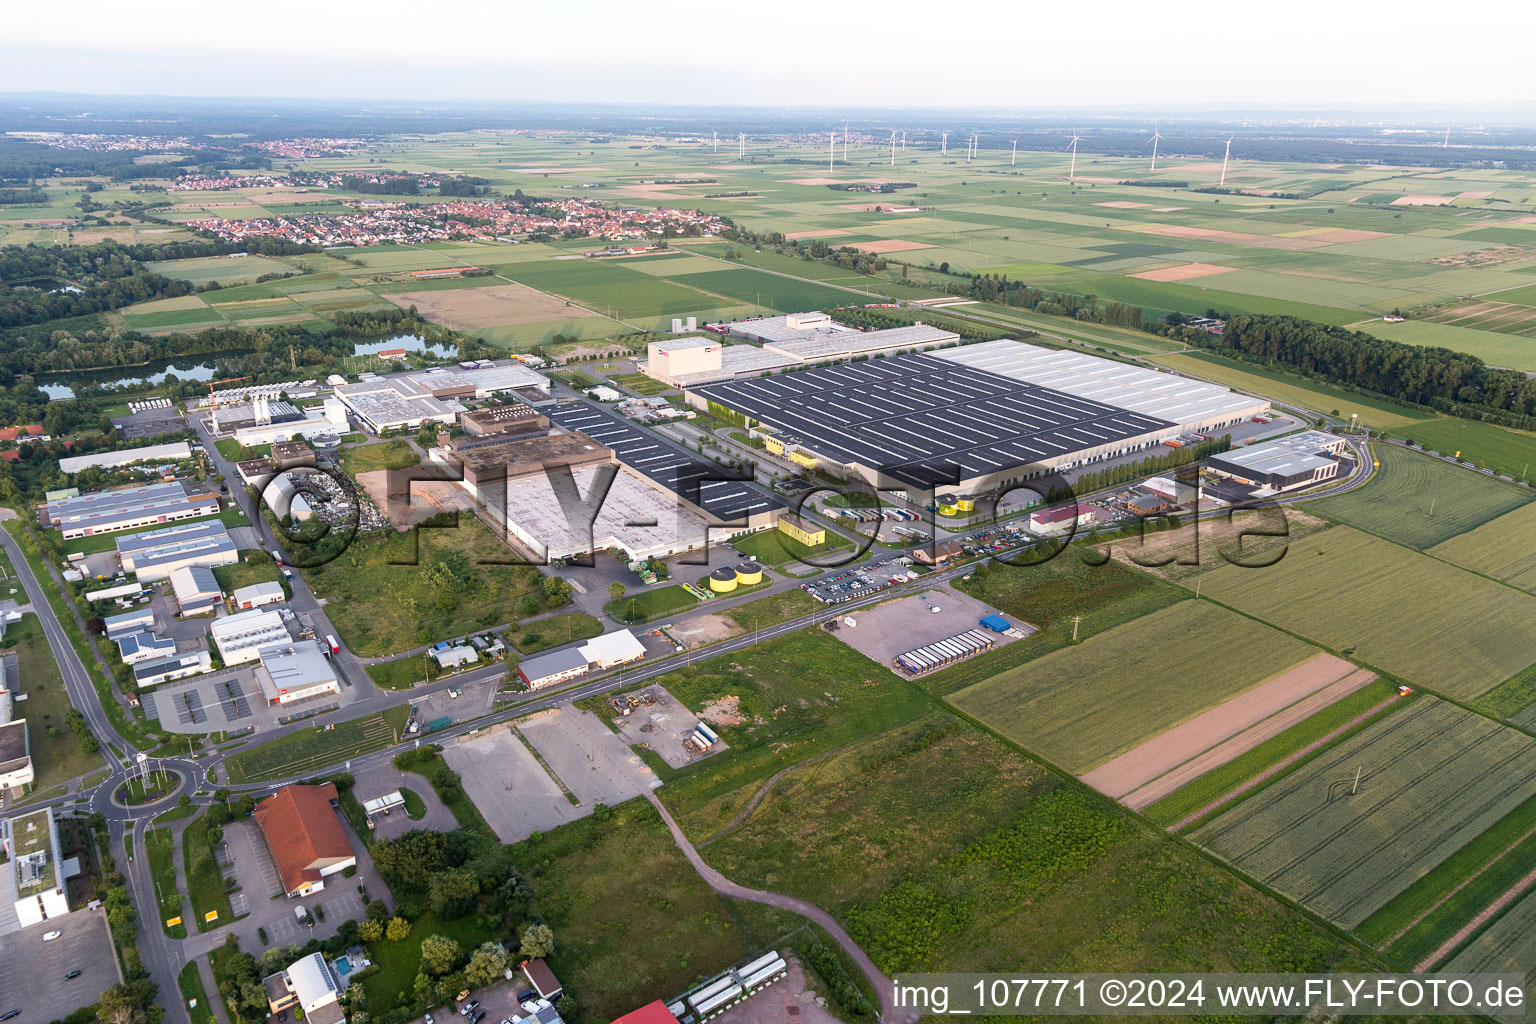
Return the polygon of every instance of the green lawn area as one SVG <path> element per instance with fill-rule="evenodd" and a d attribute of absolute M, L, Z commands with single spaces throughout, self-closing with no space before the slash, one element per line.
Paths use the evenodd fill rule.
<path fill-rule="evenodd" d="M 195 959 L 184 965 L 178 977 L 178 987 L 193 1024 L 210 1024 L 216 1019 L 204 989 Z"/>
<path fill-rule="evenodd" d="M 271 446 L 268 444 L 245 447 L 232 438 L 223 438 L 215 441 L 215 447 L 223 457 L 233 462 L 243 461 L 267 457 L 270 453 Z"/>
<path fill-rule="evenodd" d="M 174 839 L 170 828 L 151 828 L 144 834 L 150 869 L 154 880 L 159 908 L 160 923 L 168 937 L 179 939 L 187 935 L 182 893 L 173 861 Z M 182 923 L 166 926 L 165 922 L 179 917 L 183 919 Z"/>
<path fill-rule="evenodd" d="M 516 624 L 503 633 L 503 639 L 524 656 L 602 634 L 605 628 L 596 618 L 582 612 L 570 612 Z"/>
<path fill-rule="evenodd" d="M 362 535 L 332 562 L 302 572 L 317 595 L 328 600 L 327 613 L 350 650 L 362 657 L 381 656 L 478 631 L 519 617 L 523 598 L 532 595 L 541 610 L 545 608 L 541 574 L 532 566 L 506 563 L 515 559 L 486 526 L 473 516 L 461 516 L 454 528 L 423 529 L 403 534 L 390 532 Z"/>
<path fill-rule="evenodd" d="M 644 396 L 653 396 L 661 394 L 672 389 L 660 381 L 640 373 L 610 375 L 610 381 L 638 394 Z"/>
<path fill-rule="evenodd" d="M 423 654 L 404 657 L 384 662 L 366 665 L 366 671 L 370 679 L 382 689 L 393 690 L 408 689 L 427 678 L 429 672 L 436 673 L 435 663 L 431 666 L 427 665 L 428 657 Z"/>
<path fill-rule="evenodd" d="M 694 983 L 770 945 L 803 923 L 797 915 L 715 895 L 685 860 L 654 810 L 642 800 L 631 800 L 603 820 L 590 816 L 543 835 L 537 844 L 524 841 L 510 852 L 533 889 L 531 911 L 546 920 L 556 935 L 556 950 L 549 965 L 580 1004 L 581 1021 L 607 1021 L 651 1001 L 673 997 Z M 636 956 L 636 941 L 644 942 L 645 956 Z"/>
<path fill-rule="evenodd" d="M 690 835 L 699 836 L 718 828 L 769 774 L 811 756 L 919 716 L 932 705 L 922 692 L 821 630 L 806 630 L 764 642 L 727 657 L 711 659 L 672 672 L 656 679 L 677 699 L 696 712 L 704 712 L 731 749 L 679 773 L 664 772 L 663 797 Z"/>
<path fill-rule="evenodd" d="M 240 553 L 240 561 L 227 565 L 215 567 L 213 571 L 222 590 L 227 594 L 237 589 L 263 582 L 282 582 L 281 568 L 268 552 L 258 549 L 246 549 Z"/>
<path fill-rule="evenodd" d="M 154 824 L 162 824 L 193 816 L 201 810 L 198 804 L 189 804 L 185 806 L 178 806 L 159 814 L 152 820 Z"/>
<path fill-rule="evenodd" d="M 744 630 L 750 630 L 778 623 L 825 607 L 804 591 L 796 588 L 729 608 L 720 614 Z"/>
<path fill-rule="evenodd" d="M 410 820 L 418 820 L 424 817 L 426 812 L 426 806 L 422 797 L 411 789 L 402 787 L 401 792 L 405 812 Z"/>
<path fill-rule="evenodd" d="M 295 731 L 256 747 L 236 753 L 225 762 L 230 783 L 238 784 L 297 774 L 385 748 L 396 743 L 409 715 L 409 706 L 402 705 L 337 724 L 328 731 L 310 726 L 302 726 Z"/>
<path fill-rule="evenodd" d="M 353 477 L 361 473 L 385 470 L 410 468 L 419 464 L 419 459 L 407 441 L 402 438 L 394 438 L 383 442 L 344 447 L 340 451 L 340 467 Z"/>
<path fill-rule="evenodd" d="M 1370 447 L 1379 465 L 1373 478 L 1362 488 L 1304 504 L 1305 510 L 1419 550 L 1427 549 L 1497 518 L 1532 501 L 1536 496 L 1527 490 L 1401 447 L 1378 443 Z"/>
<path fill-rule="evenodd" d="M 1069 784 L 990 735 L 942 713 L 858 741 L 820 761 L 791 770 L 741 825 L 705 846 L 705 859 L 736 882 L 809 899 L 837 917 L 883 971 L 986 971 L 1002 963 L 1028 963 L 1033 970 L 1208 970 L 1219 971 L 1322 970 L 1363 965 L 1338 938 L 1104 800 Z"/>
<path fill-rule="evenodd" d="M 621 622 L 643 622 L 691 609 L 700 602 L 677 583 L 632 590 L 621 598 L 609 601 L 604 607 L 605 613 Z"/>
<path fill-rule="evenodd" d="M 730 543 L 734 548 L 766 565 L 775 566 L 793 561 L 804 566 L 814 566 L 828 563 L 827 555 L 834 552 L 852 550 L 853 543 L 830 529 L 826 529 L 826 543 L 813 547 L 807 546 L 778 530 L 766 530 L 733 539 Z"/>
<path fill-rule="evenodd" d="M 463 950 L 472 950 L 482 942 L 497 938 L 495 933 L 477 914 L 446 921 L 429 911 L 414 920 L 410 934 L 402 940 L 382 939 L 368 945 L 368 956 L 378 968 L 361 980 L 370 1014 L 382 1013 L 399 1004 L 411 1005 L 414 1001 L 412 985 L 421 963 L 420 947 L 423 940 L 432 935 L 442 935 L 457 941 Z"/>
<path fill-rule="evenodd" d="M 20 689 L 27 699 L 15 707 L 15 716 L 27 718 L 28 738 L 35 776 L 32 792 L 39 793 L 103 765 L 103 755 L 86 753 L 65 718 L 73 707 L 65 690 L 61 674 L 36 614 L 30 612 L 7 627 L 0 648 L 16 651 Z"/>
<path fill-rule="evenodd" d="M 186 873 L 186 891 L 191 903 L 197 930 L 201 932 L 232 922 L 234 917 L 222 874 L 209 841 L 213 827 L 206 812 L 186 827 L 182 834 L 184 869 Z M 213 922 L 206 921 L 206 915 L 212 911 L 218 914 Z"/>
<path fill-rule="evenodd" d="M 1315 656 L 1318 649 L 1262 624 L 1208 602 L 1182 602 L 1034 660 L 948 696 L 956 707 L 1025 749 L 1079 774 L 1226 700 Z"/>

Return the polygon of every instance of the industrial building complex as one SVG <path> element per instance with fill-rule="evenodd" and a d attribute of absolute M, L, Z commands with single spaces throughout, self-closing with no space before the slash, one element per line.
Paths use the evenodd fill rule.
<path fill-rule="evenodd" d="M 1126 455 L 1190 433 L 1217 430 L 1268 411 L 1269 403 L 1208 383 L 1073 352 L 1003 340 L 934 353 L 912 354 L 693 387 L 688 400 L 701 409 L 713 404 L 745 417 L 752 431 L 810 456 L 825 468 L 884 487 L 903 487 L 918 493 L 940 486 L 979 491 Z"/>
<path fill-rule="evenodd" d="M 190 493 L 179 483 L 174 481 L 133 486 L 55 499 L 48 502 L 46 510 L 49 523 L 59 528 L 65 540 L 136 529 L 215 514 L 221 509 L 217 493 L 198 491 Z"/>
<path fill-rule="evenodd" d="M 956 333 L 920 323 L 874 331 L 860 331 L 835 322 L 827 313 L 811 312 L 743 321 L 720 326 L 725 332 L 760 344 L 725 345 L 715 337 L 688 337 L 649 343 L 643 371 L 668 385 L 679 388 L 848 359 L 957 344 L 960 339 Z"/>
<path fill-rule="evenodd" d="M 514 359 L 499 364 L 489 362 L 462 364 L 457 368 L 369 377 L 357 383 L 336 386 L 335 395 L 355 417 L 375 433 L 395 429 L 413 429 L 427 422 L 451 424 L 464 409 L 458 399 L 486 398 L 495 394 L 525 389 L 548 394 L 549 379 Z"/>
<path fill-rule="evenodd" d="M 1316 431 L 1307 431 L 1212 456 L 1208 461 L 1208 468 L 1237 482 L 1274 492 L 1305 488 L 1338 477 L 1348 445 L 1345 438 Z"/>

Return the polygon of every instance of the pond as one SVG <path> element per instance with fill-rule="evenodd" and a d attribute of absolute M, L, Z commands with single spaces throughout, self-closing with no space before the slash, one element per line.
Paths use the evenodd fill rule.
<path fill-rule="evenodd" d="M 456 352 L 455 347 L 434 343 L 430 343 L 416 335 L 400 335 L 390 338 L 354 342 L 352 355 L 357 356 L 374 355 L 383 350 L 401 348 L 411 352 L 423 353 L 440 358 L 452 358 Z"/>
<path fill-rule="evenodd" d="M 145 385 L 162 383 L 171 378 L 203 382 L 214 380 L 217 359 L 236 359 L 248 353 L 234 352 L 205 357 L 189 357 L 178 359 L 152 361 L 143 365 L 91 372 L 39 375 L 35 378 L 38 388 L 52 401 L 76 398 L 76 388 L 88 384 L 105 387 L 124 385 Z"/>

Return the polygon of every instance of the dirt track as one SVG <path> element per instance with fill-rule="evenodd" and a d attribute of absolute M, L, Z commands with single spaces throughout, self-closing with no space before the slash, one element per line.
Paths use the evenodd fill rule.
<path fill-rule="evenodd" d="M 1353 664 L 1329 654 L 1319 654 L 1304 663 L 1247 690 L 1202 713 L 1150 739 L 1082 776 L 1084 782 L 1116 800 L 1195 759 L 1207 762 L 1201 770 L 1188 777 L 1193 778 L 1236 756 L 1241 750 L 1231 749 L 1221 761 L 1200 756 L 1233 745 L 1226 743 L 1309 696 L 1324 690 L 1355 671 Z"/>

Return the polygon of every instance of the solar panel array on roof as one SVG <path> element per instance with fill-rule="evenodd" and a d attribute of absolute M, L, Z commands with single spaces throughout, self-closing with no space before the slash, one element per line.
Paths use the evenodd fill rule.
<path fill-rule="evenodd" d="M 610 412 L 582 403 L 558 406 L 549 410 L 549 418 L 564 429 L 582 432 L 612 450 L 620 461 L 723 522 L 729 522 L 786 507 L 783 502 L 762 488 L 749 482 L 724 479 L 725 470 L 692 456 L 680 447 L 627 423 Z"/>
<path fill-rule="evenodd" d="M 1173 426 L 1167 421 L 924 354 L 909 354 L 861 362 L 827 366 L 788 374 L 700 386 L 695 393 L 797 438 L 800 444 L 835 461 L 858 465 L 922 486 L 946 484 L 1048 460 Z"/>

